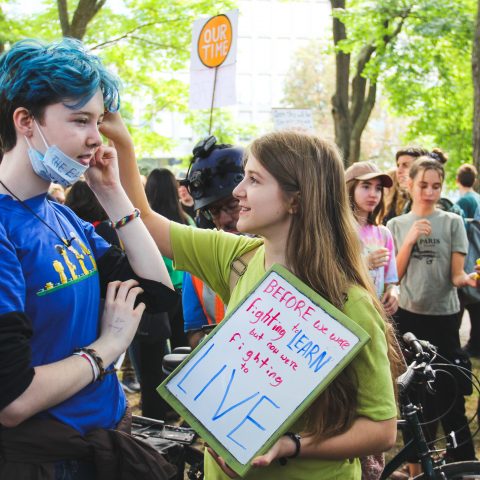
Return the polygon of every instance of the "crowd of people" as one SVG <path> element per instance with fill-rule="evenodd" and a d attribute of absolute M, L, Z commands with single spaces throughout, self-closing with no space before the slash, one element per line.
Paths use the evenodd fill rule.
<path fill-rule="evenodd" d="M 461 166 L 456 178 L 461 196 L 456 205 L 441 196 L 447 157 L 440 149 L 406 148 L 396 153 L 396 170 L 385 174 L 373 162 L 357 162 L 345 171 L 340 153 L 332 143 L 311 134 L 295 130 L 269 133 L 254 140 L 246 149 L 217 143 L 215 137 L 207 137 L 195 146 L 189 171 L 179 180 L 168 169 L 154 169 L 144 182 L 139 172 L 132 139 L 120 115 L 119 80 L 77 40 L 67 39 L 48 44 L 32 40 L 19 41 L 0 57 L 0 381 L 0 478 L 67 479 L 124 478 L 169 479 L 175 471 L 156 450 L 130 436 L 130 412 L 114 367 L 127 349 L 140 384 L 142 414 L 162 421 L 176 415 L 155 391 L 162 378 L 162 357 L 178 345 L 196 347 L 203 339 L 206 325 L 214 326 L 236 307 L 271 266 L 279 263 L 365 329 L 371 339 L 292 427 L 296 433 L 281 436 L 267 452 L 255 458 L 248 479 L 377 479 L 383 463 L 382 453 L 395 445 L 397 410 L 394 381 L 404 365 L 397 341 L 406 330 L 436 345 L 443 356 L 453 361 L 480 352 L 480 295 L 477 300 L 479 265 L 464 270 L 475 219 L 480 219 L 480 197 L 474 190 L 477 173 L 471 164 Z M 465 412 L 464 395 L 454 398 L 448 383 L 439 381 L 437 395 L 421 399 L 428 440 L 436 438 L 436 418 L 454 402 L 442 421 L 444 431 L 459 430 L 458 447 L 450 445 L 446 453 L 450 461 L 476 458 Z M 205 452 L 205 479 L 225 479 L 236 475 L 210 447 Z M 470 313 L 471 331 L 465 350 L 460 346 L 459 329 L 464 309 Z"/>

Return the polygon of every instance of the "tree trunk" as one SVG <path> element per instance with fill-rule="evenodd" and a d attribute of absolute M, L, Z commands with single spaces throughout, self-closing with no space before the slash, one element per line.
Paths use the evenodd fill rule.
<path fill-rule="evenodd" d="M 340 50 L 335 51 L 336 71 L 336 89 L 332 99 L 332 115 L 334 123 L 335 141 L 342 153 L 344 163 L 347 167 L 350 154 L 350 147 L 351 125 L 349 105 L 349 88 L 350 66 L 350 54 L 345 53 Z M 334 45 L 337 46 L 340 41 L 346 39 L 346 29 L 344 24 L 337 18 L 333 18 L 333 31 Z M 345 0 L 331 0 L 332 9 L 337 8 L 345 8 Z"/>
<path fill-rule="evenodd" d="M 474 92 L 474 102 L 473 125 L 473 163 L 480 172 L 480 0 L 478 0 L 477 5 L 478 10 L 477 14 L 472 54 L 472 69 Z"/>
<path fill-rule="evenodd" d="M 345 168 L 359 160 L 361 151 L 361 137 L 375 105 L 376 97 L 376 78 L 364 78 L 363 73 L 368 63 L 377 51 L 377 46 L 373 44 L 367 44 L 362 47 L 356 60 L 355 75 L 350 84 L 350 55 L 342 52 L 338 47 L 339 42 L 347 38 L 345 25 L 334 17 L 333 22 L 333 36 L 335 48 L 336 74 L 336 90 L 332 100 L 332 113 L 335 130 L 335 142 L 342 152 Z M 388 44 L 397 37 L 410 13 L 410 8 L 397 12 L 395 18 L 400 18 L 392 34 L 383 36 L 383 46 Z M 330 0 L 332 10 L 336 8 L 345 9 L 346 0 Z M 392 19 L 386 19 L 384 23 L 385 31 L 388 31 L 388 26 Z"/>
<path fill-rule="evenodd" d="M 57 0 L 57 6 L 62 33 L 64 37 L 70 37 L 82 40 L 86 32 L 89 23 L 105 4 L 106 0 L 80 0 L 74 13 L 71 22 L 69 20 L 68 8 L 66 0 Z"/>

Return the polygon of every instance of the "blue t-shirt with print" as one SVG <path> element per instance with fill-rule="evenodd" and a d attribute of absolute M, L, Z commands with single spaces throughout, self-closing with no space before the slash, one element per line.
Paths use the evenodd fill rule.
<path fill-rule="evenodd" d="M 100 286 L 96 262 L 111 246 L 95 233 L 93 225 L 79 219 L 69 208 L 47 200 L 44 194 L 31 198 L 24 202 L 32 212 L 9 196 L 0 194 L 0 260 L 0 315 L 12 312 L 24 312 L 32 322 L 33 335 L 30 341 L 33 367 L 58 361 L 70 356 L 75 348 L 88 345 L 98 338 L 100 321 Z M 52 417 L 84 433 L 96 428 L 113 428 L 124 415 L 126 404 L 123 392 L 115 375 L 107 375 L 103 381 L 92 383 L 70 398 L 40 414 Z M 64 231 L 72 242 L 68 248 L 59 240 L 65 236 Z M 32 211 L 42 218 L 54 231 L 49 228 L 35 216 Z"/>

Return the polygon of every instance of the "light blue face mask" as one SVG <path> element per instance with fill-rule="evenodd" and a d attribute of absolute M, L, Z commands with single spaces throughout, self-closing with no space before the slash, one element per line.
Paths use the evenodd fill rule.
<path fill-rule="evenodd" d="M 57 183 L 64 187 L 68 187 L 77 181 L 84 173 L 88 169 L 88 165 L 83 165 L 65 154 L 55 145 L 49 146 L 35 119 L 34 122 L 46 147 L 46 151 L 43 155 L 33 147 L 27 137 L 25 138 L 29 148 L 28 153 L 33 169 L 37 175 L 47 181 Z"/>

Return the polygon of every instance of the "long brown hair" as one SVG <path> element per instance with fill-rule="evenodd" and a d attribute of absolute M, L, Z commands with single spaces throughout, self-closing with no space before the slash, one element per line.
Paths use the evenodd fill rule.
<path fill-rule="evenodd" d="M 380 224 L 384 216 L 385 212 L 385 208 L 384 191 L 383 186 L 381 192 L 381 197 L 380 201 L 373 211 L 368 213 L 367 218 L 367 224 L 376 226 Z M 350 206 L 355 216 L 356 206 L 354 198 L 355 190 L 357 186 L 362 180 L 354 179 L 346 183 Z"/>
<path fill-rule="evenodd" d="M 338 308 L 342 309 L 346 301 L 349 288 L 355 285 L 361 286 L 370 293 L 375 306 L 384 319 L 392 374 L 396 373 L 400 361 L 395 345 L 393 328 L 385 316 L 383 308 L 377 299 L 366 267 L 361 256 L 361 246 L 347 194 L 343 165 L 337 148 L 332 144 L 312 135 L 294 131 L 284 131 L 265 135 L 254 141 L 248 151 L 275 177 L 287 197 L 297 196 L 297 208 L 292 220 L 288 235 L 286 257 L 287 266 L 295 275 Z M 315 401 L 309 410 L 306 425 L 307 433 L 319 439 L 333 436 L 345 431 L 351 426 L 356 417 L 356 405 L 357 383 L 353 368 L 349 365 Z"/>
<path fill-rule="evenodd" d="M 398 216 L 402 214 L 409 199 L 409 194 L 401 188 L 397 178 L 396 169 L 395 169 L 387 173 L 391 176 L 393 181 L 393 185 L 385 196 L 385 214 L 380 221 L 384 222 L 385 215 L 388 219 Z"/>

